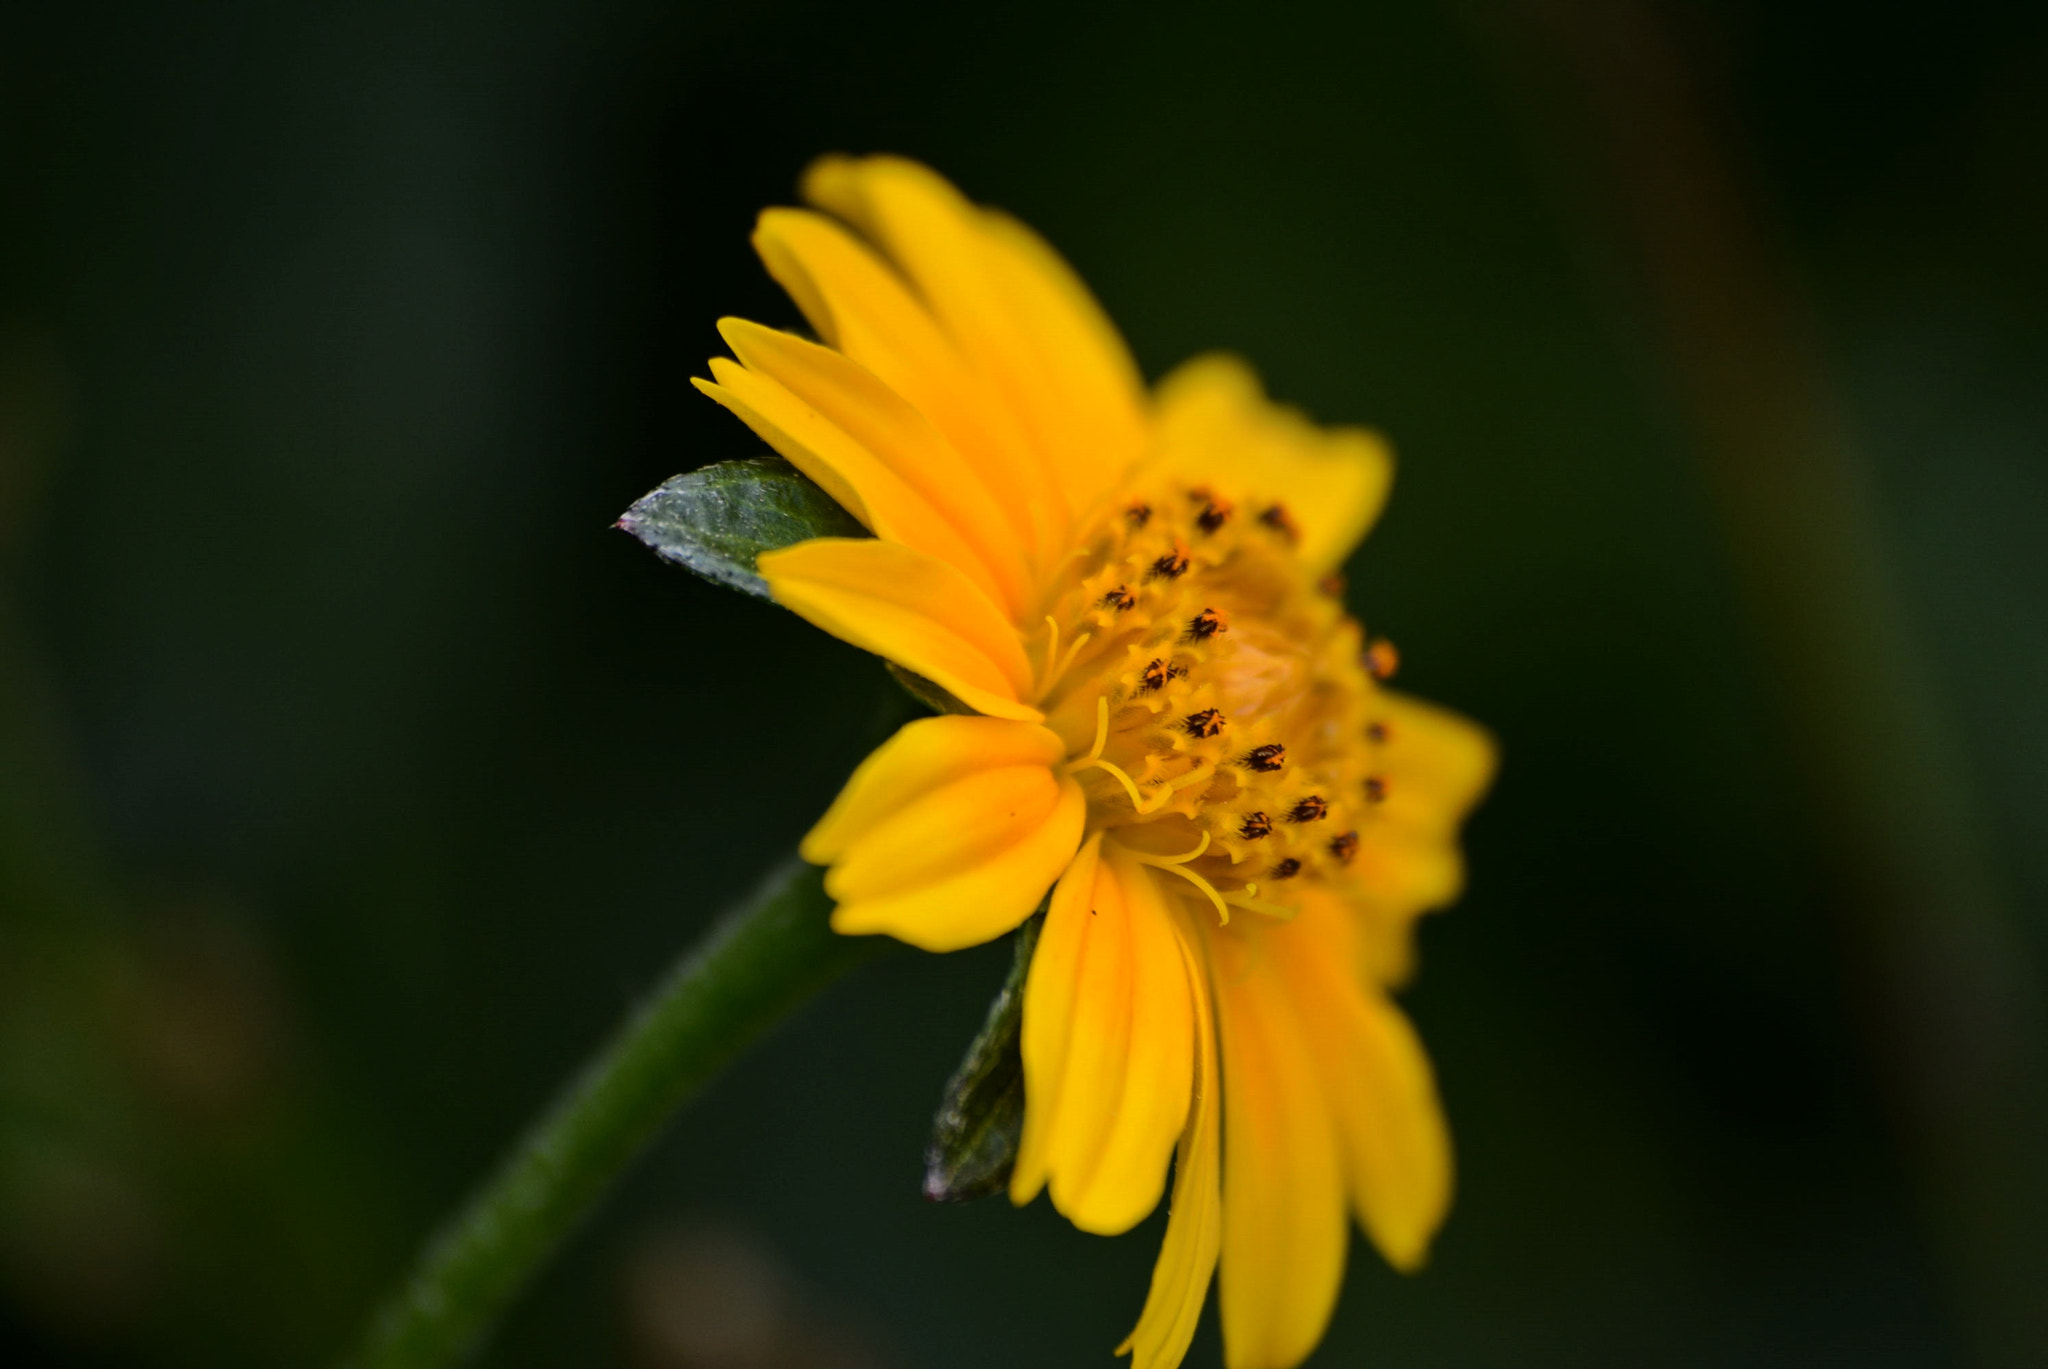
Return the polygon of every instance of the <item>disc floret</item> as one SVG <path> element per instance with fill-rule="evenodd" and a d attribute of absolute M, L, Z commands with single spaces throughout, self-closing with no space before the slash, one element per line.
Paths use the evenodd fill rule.
<path fill-rule="evenodd" d="M 1298 559 L 1295 517 L 1280 503 L 1207 484 L 1156 489 L 1113 510 L 1071 563 L 1072 573 L 1053 594 L 1038 647 L 1044 683 L 1038 703 L 1069 747 L 1071 772 L 1087 791 L 1090 826 L 1192 883 L 1226 920 L 1233 906 L 1289 917 L 1304 886 L 1346 879 L 1385 781 L 1374 781 L 1388 729 L 1374 717 L 1378 686 L 1393 649 L 1380 641 L 1367 648 L 1359 626 Z"/>

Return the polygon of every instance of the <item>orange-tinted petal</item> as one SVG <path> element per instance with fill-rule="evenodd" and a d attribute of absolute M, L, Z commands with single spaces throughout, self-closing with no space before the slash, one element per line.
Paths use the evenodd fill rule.
<path fill-rule="evenodd" d="M 1333 1119 L 1311 1056 L 1319 1045 L 1304 1032 L 1266 943 L 1288 931 L 1283 927 L 1212 937 L 1224 1090 L 1224 1221 L 1220 1260 L 1220 1298 L 1226 1369 L 1291 1369 L 1313 1350 L 1327 1326 L 1341 1284 L 1348 1236 L 1346 1189 Z"/>
<path fill-rule="evenodd" d="M 1382 687 L 1374 706 L 1377 717 L 1387 727 L 1389 739 L 1385 748 L 1387 796 L 1379 808 L 1387 819 L 1433 830 L 1452 830 L 1467 814 L 1490 783 L 1497 767 L 1497 748 L 1487 730 L 1452 710 Z"/>
<path fill-rule="evenodd" d="M 994 603 L 957 569 L 933 556 L 889 541 L 827 538 L 808 541 L 757 557 L 757 566 L 777 601 L 827 631 L 933 681 L 976 710 L 994 716 L 1036 722 L 1043 715 L 1022 701 L 1032 688 L 1031 669 L 1016 632 Z"/>
<path fill-rule="evenodd" d="M 1136 1224 L 1155 1207 L 1164 1188 L 1167 1162 L 1187 1117 L 1193 1068 L 1194 1010 L 1170 910 L 1148 870 L 1113 843 L 1095 839 L 1062 879 L 1052 900 L 1026 988 L 1022 1045 L 1026 1075 L 1026 1126 L 1011 1187 L 1013 1201 L 1026 1202 L 1049 1180 L 1055 1206 L 1081 1229 L 1116 1235 Z"/>
<path fill-rule="evenodd" d="M 801 847 L 805 859 L 831 866 L 825 888 L 837 902 L 833 927 L 848 934 L 886 933 L 929 950 L 942 951 L 978 944 L 1013 928 L 1031 913 L 1074 854 L 1081 838 L 1086 806 L 1078 786 L 1055 769 L 1062 749 L 1057 737 L 1037 725 L 998 719 L 945 716 L 912 722 L 866 760 Z"/>
<path fill-rule="evenodd" d="M 1195 1333 L 1217 1261 L 1221 1238 L 1220 1137 L 1221 1094 L 1209 986 L 1199 943 L 1182 918 L 1174 923 L 1195 1011 L 1196 1068 L 1194 1097 L 1186 1126 L 1179 1143 L 1167 1231 L 1138 1324 L 1116 1353 L 1132 1353 L 1132 1369 L 1173 1369 L 1180 1364 Z"/>
<path fill-rule="evenodd" d="M 1391 483 L 1393 465 L 1390 449 L 1377 434 L 1357 427 L 1319 428 L 1295 410 L 1268 401 L 1254 372 L 1239 359 L 1216 353 L 1184 363 L 1161 382 L 1157 397 L 1157 460 L 1183 479 L 1221 483 L 1244 498 L 1277 502 L 1300 531 L 1299 556 L 1318 574 L 1340 565 L 1367 532 L 1383 506 Z"/>
<path fill-rule="evenodd" d="M 1355 878 L 1353 899 L 1366 923 L 1360 950 L 1372 978 L 1383 985 L 1404 982 L 1410 970 L 1413 919 L 1422 913 L 1452 903 L 1462 891 L 1465 869 L 1458 826 L 1490 782 L 1496 766 L 1496 748 L 1485 730 L 1454 712 L 1383 688 L 1375 704 L 1375 715 L 1388 731 L 1382 759 L 1383 799 L 1374 805 L 1370 823 L 1361 828 L 1361 847 L 1349 873 Z"/>
<path fill-rule="evenodd" d="M 1321 904 L 1307 908 L 1272 945 L 1308 1038 L 1316 1043 L 1313 1057 L 1338 1126 L 1352 1203 L 1362 1226 L 1391 1264 L 1405 1271 L 1419 1267 L 1448 1207 L 1452 1185 L 1452 1152 L 1430 1064 L 1410 1023 L 1377 985 L 1367 983 L 1355 970 L 1354 929 L 1344 909 Z"/>

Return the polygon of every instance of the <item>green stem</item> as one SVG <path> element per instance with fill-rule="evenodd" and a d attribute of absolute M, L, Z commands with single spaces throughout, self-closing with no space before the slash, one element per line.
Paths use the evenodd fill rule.
<path fill-rule="evenodd" d="M 838 937 L 830 931 L 820 872 L 800 863 L 781 869 L 678 964 L 525 1137 L 449 1226 L 425 1249 L 411 1277 L 381 1310 L 356 1354 L 346 1362 L 350 1369 L 435 1369 L 460 1363 L 477 1347 L 504 1309 L 673 1113 L 746 1045 L 824 985 L 874 953 L 881 939 Z"/>

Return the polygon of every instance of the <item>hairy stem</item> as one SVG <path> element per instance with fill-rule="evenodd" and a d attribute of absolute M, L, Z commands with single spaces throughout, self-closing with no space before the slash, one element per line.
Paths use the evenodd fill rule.
<path fill-rule="evenodd" d="M 376 1316 L 348 1369 L 435 1369 L 463 1362 L 479 1345 L 502 1312 L 677 1109 L 748 1044 L 819 989 L 875 952 L 880 939 L 838 937 L 828 927 L 829 905 L 818 870 L 794 863 L 779 870 L 672 969 L 648 1001 L 636 1010 L 440 1234 L 428 1244 L 412 1274 Z"/>

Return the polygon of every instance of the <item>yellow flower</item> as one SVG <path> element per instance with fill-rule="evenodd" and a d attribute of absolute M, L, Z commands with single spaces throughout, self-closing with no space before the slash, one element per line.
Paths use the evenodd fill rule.
<path fill-rule="evenodd" d="M 940 952 L 1004 935 L 1052 895 L 1024 994 L 1026 1119 L 1010 1193 L 1022 1205 L 1046 1188 L 1059 1212 L 1090 1233 L 1125 1232 L 1158 1205 L 1173 1160 L 1171 1216 L 1143 1315 L 1124 1347 L 1139 1369 L 1170 1369 L 1184 1357 L 1217 1266 L 1229 1369 L 1289 1369 L 1315 1348 L 1333 1311 L 1353 1215 L 1397 1268 L 1419 1266 L 1450 1198 L 1451 1155 L 1427 1057 L 1387 991 L 1406 975 L 1412 918 L 1455 897 L 1463 878 L 1455 828 L 1491 777 L 1492 745 L 1472 723 L 1382 687 L 1394 656 L 1345 613 L 1332 576 L 1384 503 L 1392 462 L 1379 438 L 1359 429 L 1322 429 L 1266 400 L 1249 369 L 1227 357 L 1195 360 L 1148 394 L 1116 330 L 1056 253 L 1013 218 L 971 204 L 929 169 L 897 158 L 829 158 L 807 172 L 804 209 L 766 210 L 753 241 L 823 344 L 735 319 L 719 325 L 734 354 L 698 383 L 875 533 L 872 539 L 814 539 L 758 558 L 774 598 L 820 627 L 942 687 L 968 711 L 913 721 L 863 763 L 801 848 L 827 875 L 839 932 L 886 934 Z"/>

